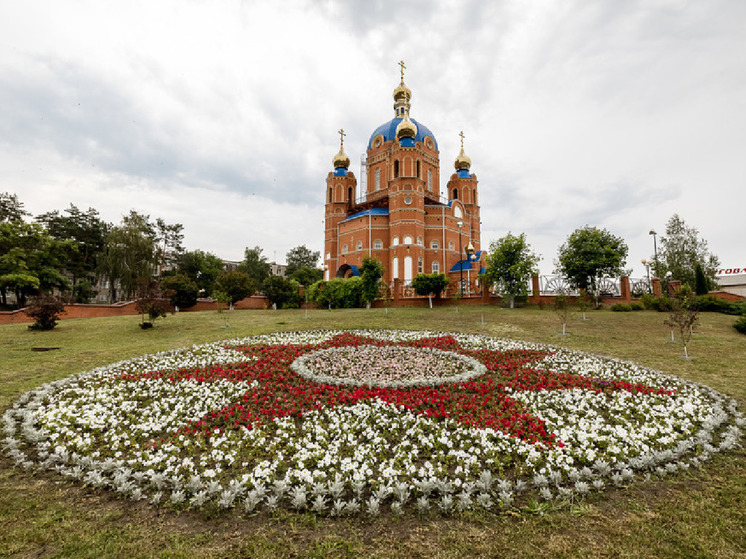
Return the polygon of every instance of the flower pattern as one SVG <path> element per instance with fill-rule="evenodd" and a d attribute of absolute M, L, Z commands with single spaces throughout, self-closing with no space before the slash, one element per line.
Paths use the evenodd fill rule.
<path fill-rule="evenodd" d="M 5 450 L 19 467 L 52 469 L 96 487 L 111 488 L 131 498 L 182 506 L 273 510 L 282 506 L 334 515 L 345 514 L 439 510 L 446 513 L 473 508 L 516 508 L 531 498 L 561 500 L 702 464 L 710 455 L 737 445 L 745 421 L 734 400 L 707 388 L 628 363 L 539 345 L 471 335 L 389 331 L 283 333 L 205 345 L 122 362 L 50 384 L 25 394 L 4 416 Z"/>

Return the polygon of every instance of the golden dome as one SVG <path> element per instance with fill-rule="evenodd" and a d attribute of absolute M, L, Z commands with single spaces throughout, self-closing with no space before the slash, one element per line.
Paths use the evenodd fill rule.
<path fill-rule="evenodd" d="M 333 157 L 333 166 L 335 169 L 340 168 L 349 168 L 350 162 L 349 158 L 344 151 L 343 146 L 343 141 L 345 134 L 342 128 L 338 133 L 340 134 L 340 149 L 338 153 Z"/>
<path fill-rule="evenodd" d="M 417 126 L 410 120 L 407 112 L 405 112 L 402 121 L 398 125 L 396 129 L 396 137 L 399 139 L 406 137 L 407 138 L 415 138 L 417 134 Z"/>
<path fill-rule="evenodd" d="M 462 130 L 459 134 L 461 138 L 461 147 L 460 152 L 456 159 L 454 163 L 455 168 L 457 171 L 464 170 L 469 171 L 471 164 L 471 159 L 465 154 L 463 145 L 464 135 Z"/>

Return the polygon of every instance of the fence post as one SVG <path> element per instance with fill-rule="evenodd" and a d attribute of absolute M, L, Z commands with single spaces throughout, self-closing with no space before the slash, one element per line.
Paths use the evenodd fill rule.
<path fill-rule="evenodd" d="M 529 299 L 531 304 L 538 304 L 540 301 L 540 284 L 539 275 L 535 274 L 536 275 L 532 275 L 532 294 Z"/>
<path fill-rule="evenodd" d="M 653 295 L 656 297 L 660 297 L 662 294 L 662 287 L 660 278 L 655 277 L 651 279 L 652 283 L 652 287 Z"/>
<path fill-rule="evenodd" d="M 630 281 L 628 276 L 622 276 L 620 279 L 620 291 L 621 299 L 626 302 L 631 301 Z"/>

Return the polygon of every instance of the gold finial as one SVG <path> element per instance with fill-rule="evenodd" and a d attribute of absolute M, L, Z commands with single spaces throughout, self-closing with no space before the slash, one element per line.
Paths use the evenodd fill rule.
<path fill-rule="evenodd" d="M 463 131 L 460 131 L 459 135 L 460 137 L 461 149 L 463 152 L 464 142 L 464 136 L 465 138 Z"/>
<path fill-rule="evenodd" d="M 402 59 L 398 64 L 400 65 L 401 79 L 401 83 L 404 83 L 404 71 L 406 67 L 404 62 Z"/>
<path fill-rule="evenodd" d="M 342 128 L 338 132 L 340 135 L 340 149 L 338 153 L 334 156 L 333 161 L 333 165 L 335 169 L 341 167 L 346 169 L 349 168 L 350 162 L 349 158 L 344 151 L 343 147 L 344 137 L 346 134 Z"/>
<path fill-rule="evenodd" d="M 464 149 L 464 134 L 462 130 L 459 134 L 461 147 L 460 152 L 456 159 L 454 163 L 456 170 L 469 170 L 471 165 L 471 161 L 469 157 L 465 154 Z"/>
<path fill-rule="evenodd" d="M 340 134 L 340 146 L 343 147 L 344 140 L 344 136 L 346 136 L 346 134 L 342 128 L 337 132 Z"/>

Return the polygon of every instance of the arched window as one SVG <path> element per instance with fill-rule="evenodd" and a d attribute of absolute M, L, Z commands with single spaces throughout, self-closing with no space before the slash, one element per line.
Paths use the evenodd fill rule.
<path fill-rule="evenodd" d="M 347 197 L 348 201 L 353 201 L 353 191 L 352 187 L 348 187 L 348 192 Z"/>
<path fill-rule="evenodd" d="M 399 240 L 398 236 L 394 236 L 394 237 L 392 241 L 392 246 L 395 246 L 399 244 Z"/>
<path fill-rule="evenodd" d="M 423 242 L 422 244 L 422 238 L 423 237 L 419 236 L 417 238 L 417 245 L 422 246 Z"/>
<path fill-rule="evenodd" d="M 420 178 L 421 170 L 421 162 L 418 160 L 417 159 L 416 166 L 416 174 L 417 178 Z"/>
<path fill-rule="evenodd" d="M 455 203 L 454 208 L 454 216 L 458 219 L 462 218 L 463 214 L 461 206 Z"/>
<path fill-rule="evenodd" d="M 424 273 L 423 272 L 423 259 L 424 258 L 420 257 L 418 259 L 418 274 Z"/>
<path fill-rule="evenodd" d="M 379 239 L 378 239 L 374 241 L 374 249 L 379 250 L 380 250 L 383 248 L 383 244 L 381 240 Z"/>
<path fill-rule="evenodd" d="M 452 199 L 458 199 L 458 189 L 456 188 L 454 188 L 452 192 Z"/>
<path fill-rule="evenodd" d="M 333 190 L 330 186 L 328 194 L 328 201 L 330 204 L 333 200 Z"/>
<path fill-rule="evenodd" d="M 435 250 L 438 250 L 439 248 L 439 242 L 436 240 L 435 240 L 431 242 L 431 248 Z"/>
<path fill-rule="evenodd" d="M 428 169 L 427 174 L 427 187 L 429 191 L 432 191 L 432 170 L 430 169 Z"/>
<path fill-rule="evenodd" d="M 399 278 L 398 259 L 398 257 L 394 257 L 392 261 L 393 275 L 393 279 Z"/>
<path fill-rule="evenodd" d="M 408 235 L 404 237 L 404 239 L 403 244 L 408 245 L 409 245 L 413 244 L 413 240 L 411 236 Z"/>
<path fill-rule="evenodd" d="M 411 256 L 405 256 L 404 261 L 404 278 L 405 282 L 409 283 L 413 278 L 413 260 Z"/>
<path fill-rule="evenodd" d="M 437 274 L 440 272 L 439 267 L 439 262 L 437 261 L 433 261 L 431 266 L 432 272 L 433 274 Z"/>
<path fill-rule="evenodd" d="M 399 162 L 400 161 L 396 160 L 394 162 L 394 178 L 398 178 L 399 176 Z"/>
<path fill-rule="evenodd" d="M 380 168 L 376 168 L 375 175 L 375 191 L 380 190 L 381 186 L 381 168 L 379 167 Z"/>
<path fill-rule="evenodd" d="M 362 241 L 358 241 L 357 246 L 357 250 L 360 251 L 363 249 L 363 243 Z"/>

